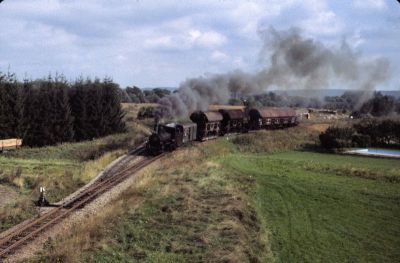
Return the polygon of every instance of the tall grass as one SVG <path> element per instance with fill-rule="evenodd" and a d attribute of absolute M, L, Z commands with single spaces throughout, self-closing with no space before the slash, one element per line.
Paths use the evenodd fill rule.
<path fill-rule="evenodd" d="M 112 207 L 104 209 L 93 217 L 88 219 L 72 230 L 47 243 L 46 248 L 33 262 L 38 262 L 53 259 L 69 262 L 222 262 L 259 262 L 269 257 L 268 241 L 261 229 L 255 210 L 250 206 L 246 197 L 230 179 L 229 175 L 221 172 L 220 166 L 208 157 L 207 152 L 214 150 L 201 146 L 175 152 L 172 157 L 148 168 L 133 187 L 122 194 Z"/>
<path fill-rule="evenodd" d="M 307 147 L 314 147 L 317 141 L 318 131 L 311 129 L 307 129 L 302 126 L 298 126 L 290 128 L 278 130 L 264 130 L 241 135 L 235 136 L 231 140 L 233 144 L 237 145 L 238 149 L 243 152 L 249 152 L 256 153 L 269 152 L 269 153 L 302 148 Z"/>
<path fill-rule="evenodd" d="M 128 149 L 132 148 L 140 142 L 144 140 L 142 133 L 135 134 L 129 133 L 124 133 L 122 134 L 117 134 L 94 140 L 75 143 L 65 143 L 54 146 L 50 146 L 38 148 L 34 148 L 24 147 L 17 151 L 10 152 L 4 155 L 5 157 L 9 157 L 11 162 L 13 158 L 15 158 L 42 160 L 52 160 L 50 161 L 58 160 L 85 161 L 97 159 L 105 153 L 113 150 L 122 149 Z"/>
<path fill-rule="evenodd" d="M 47 161 L 37 161 L 22 159 L 12 159 L 13 163 L 7 163 L 8 158 L 0 159 L 0 164 L 3 160 L 7 166 L 0 173 L 0 183 L 9 185 L 14 188 L 19 194 L 17 201 L 0 208 L 0 229 L 4 230 L 34 215 L 34 201 L 39 197 L 38 188 L 42 186 L 47 189 L 46 194 L 47 199 L 52 203 L 60 200 L 82 186 L 95 176 L 110 163 L 121 155 L 125 153 L 125 150 L 116 150 L 105 154 L 101 157 L 95 160 L 82 163 L 58 160 L 57 162 Z M 19 164 L 15 169 L 13 164 Z"/>

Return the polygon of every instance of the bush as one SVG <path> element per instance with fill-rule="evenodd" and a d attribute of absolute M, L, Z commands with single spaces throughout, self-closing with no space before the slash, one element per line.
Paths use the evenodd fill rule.
<path fill-rule="evenodd" d="M 381 121 L 375 119 L 371 119 L 373 120 L 364 121 L 354 125 L 354 127 L 358 134 L 370 137 L 370 145 L 375 146 L 383 146 L 400 144 L 400 121 L 388 119 Z"/>
<path fill-rule="evenodd" d="M 319 136 L 320 142 L 322 147 L 326 149 L 330 149 L 339 148 L 339 143 L 335 140 L 337 139 L 330 134 L 326 133 L 321 133 Z"/>
<path fill-rule="evenodd" d="M 325 132 L 320 134 L 319 136 L 320 142 L 322 147 L 326 149 L 331 149 L 348 147 L 352 146 L 352 137 L 354 133 L 354 129 L 352 128 L 329 127 Z"/>
<path fill-rule="evenodd" d="M 154 116 L 154 108 L 151 106 L 147 106 L 149 107 L 144 107 L 140 108 L 139 112 L 138 110 L 137 118 L 141 120 L 144 119 L 149 118 L 153 118 Z"/>
<path fill-rule="evenodd" d="M 368 119 L 353 125 L 353 128 L 345 128 L 329 127 L 325 132 L 320 134 L 319 138 L 322 147 L 328 149 L 340 148 L 354 146 L 361 147 L 376 146 L 374 147 L 396 146 L 400 145 L 400 121 L 388 119 L 384 120 Z"/>
<path fill-rule="evenodd" d="M 371 140 L 370 136 L 361 134 L 354 134 L 352 137 L 352 142 L 354 146 L 361 147 L 367 147 L 371 145 Z"/>

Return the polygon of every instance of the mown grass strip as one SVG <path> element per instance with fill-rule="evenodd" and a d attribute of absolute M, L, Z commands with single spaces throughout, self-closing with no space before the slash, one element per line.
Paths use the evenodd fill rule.
<path fill-rule="evenodd" d="M 355 177 L 338 176 L 335 171 L 316 168 L 311 170 L 304 166 L 304 162 L 326 165 L 330 158 L 322 154 L 302 152 L 290 152 L 264 156 L 246 155 L 231 155 L 221 159 L 222 164 L 241 176 L 255 177 L 258 185 L 251 194 L 253 202 L 258 208 L 260 215 L 265 218 L 267 230 L 270 234 L 273 251 L 278 262 L 394 262 L 400 258 L 400 220 L 400 191 L 398 184 Z M 343 174 L 347 171 L 346 165 L 361 165 L 359 157 L 330 156 L 332 160 L 331 165 L 336 169 L 344 169 Z M 372 159 L 366 169 L 375 169 L 374 164 L 390 169 L 388 165 L 388 160 Z"/>

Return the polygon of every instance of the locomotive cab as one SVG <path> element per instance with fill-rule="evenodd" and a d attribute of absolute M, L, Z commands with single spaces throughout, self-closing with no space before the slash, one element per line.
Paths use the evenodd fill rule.
<path fill-rule="evenodd" d="M 149 138 L 147 145 L 147 149 L 151 154 L 155 155 L 165 151 L 172 151 L 186 143 L 192 141 L 196 138 L 197 130 L 197 124 L 184 124 L 168 123 L 170 124 L 160 125 L 161 124 L 156 125 L 155 130 Z"/>

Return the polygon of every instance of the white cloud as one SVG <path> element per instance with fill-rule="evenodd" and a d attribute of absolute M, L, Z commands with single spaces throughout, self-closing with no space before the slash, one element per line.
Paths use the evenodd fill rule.
<path fill-rule="evenodd" d="M 183 50 L 189 50 L 196 47 L 205 48 L 212 48 L 220 46 L 224 44 L 227 40 L 225 36 L 217 32 L 213 31 L 202 31 L 195 29 L 191 29 L 184 33 L 178 32 L 171 32 L 170 35 L 153 36 L 149 36 L 145 41 L 145 47 L 150 49 Z"/>
<path fill-rule="evenodd" d="M 385 0 L 356 0 L 353 2 L 355 7 L 361 9 L 379 10 L 383 10 L 387 8 L 387 6 L 385 2 Z"/>
<path fill-rule="evenodd" d="M 213 51 L 210 57 L 212 61 L 219 62 L 224 62 L 228 60 L 229 58 L 229 56 L 223 52 L 219 51 L 220 50 L 217 50 Z"/>
<path fill-rule="evenodd" d="M 238 57 L 233 60 L 233 65 L 237 68 L 242 68 L 247 67 L 247 66 L 243 58 L 242 57 Z"/>
<path fill-rule="evenodd" d="M 366 40 L 362 37 L 360 32 L 359 31 L 355 33 L 348 38 L 347 41 L 351 47 L 352 46 L 353 48 L 357 48 L 366 42 Z"/>
<path fill-rule="evenodd" d="M 321 10 L 321 11 L 313 13 L 313 15 L 299 23 L 301 28 L 303 29 L 308 33 L 315 35 L 337 35 L 343 32 L 344 26 L 337 16 L 334 12 L 325 10 Z"/>
<path fill-rule="evenodd" d="M 151 49 L 164 48 L 173 48 L 178 47 L 178 43 L 174 43 L 171 36 L 158 36 L 160 37 L 156 37 L 150 38 L 145 40 L 145 46 Z"/>
<path fill-rule="evenodd" d="M 123 62 L 127 60 L 128 58 L 126 56 L 122 55 L 117 55 L 116 58 L 117 61 Z"/>
<path fill-rule="evenodd" d="M 305 32 L 315 36 L 339 35 L 343 33 L 345 29 L 344 23 L 338 15 L 332 10 L 328 7 L 325 1 L 315 0 L 307 0 L 303 2 L 303 6 L 307 13 L 307 18 L 303 19 L 299 21 L 299 25 Z"/>
<path fill-rule="evenodd" d="M 190 30 L 188 36 L 189 34 L 189 42 L 195 45 L 212 48 L 213 47 L 215 47 L 223 45 L 227 40 L 225 36 L 215 31 L 208 31 L 202 32 L 199 30 Z"/>

